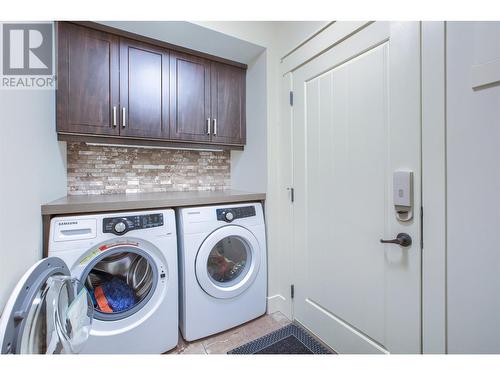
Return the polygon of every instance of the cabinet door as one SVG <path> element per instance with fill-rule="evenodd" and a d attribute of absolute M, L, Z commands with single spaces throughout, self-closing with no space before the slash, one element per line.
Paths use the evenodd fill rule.
<path fill-rule="evenodd" d="M 182 54 L 172 53 L 170 61 L 171 106 L 170 138 L 189 141 L 209 141 L 211 132 L 209 119 L 210 115 L 210 62 L 204 59 Z"/>
<path fill-rule="evenodd" d="M 212 142 L 216 143 L 231 144 L 244 144 L 246 136 L 245 109 L 245 89 L 246 71 L 242 69 L 219 63 L 213 63 L 212 68 L 212 89 L 211 95 L 213 126 L 213 133 Z"/>
<path fill-rule="evenodd" d="M 169 132 L 169 55 L 167 51 L 161 48 L 127 39 L 121 38 L 120 43 L 120 135 L 128 136 L 154 138 L 168 138 Z"/>
<path fill-rule="evenodd" d="M 118 111 L 119 71 L 119 39 L 115 36 L 61 21 L 58 25 L 58 78 L 57 101 L 57 132 L 81 133 L 103 135 L 116 135 L 119 131 L 114 120 L 115 107 Z"/>

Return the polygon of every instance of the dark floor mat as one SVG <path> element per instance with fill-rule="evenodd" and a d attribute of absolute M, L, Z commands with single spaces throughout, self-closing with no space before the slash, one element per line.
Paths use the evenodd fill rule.
<path fill-rule="evenodd" d="M 289 336 L 273 344 L 254 353 L 255 354 L 312 354 L 314 353 L 303 344 L 294 336 Z"/>
<path fill-rule="evenodd" d="M 280 329 L 230 351 L 228 354 L 334 354 L 299 326 L 294 324 L 290 324 Z"/>

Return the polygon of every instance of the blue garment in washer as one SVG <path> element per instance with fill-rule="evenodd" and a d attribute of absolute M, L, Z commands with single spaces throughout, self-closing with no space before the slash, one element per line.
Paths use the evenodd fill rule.
<path fill-rule="evenodd" d="M 109 305 L 113 312 L 120 312 L 129 309 L 135 305 L 136 301 L 136 296 L 132 288 L 125 282 L 119 278 L 113 277 L 111 280 L 102 284 L 102 288 L 103 290 Z"/>

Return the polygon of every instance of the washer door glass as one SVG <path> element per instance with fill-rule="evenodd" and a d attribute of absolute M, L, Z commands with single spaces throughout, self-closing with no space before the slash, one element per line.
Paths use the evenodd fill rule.
<path fill-rule="evenodd" d="M 93 312 L 91 298 L 84 286 L 77 280 L 69 276 L 69 272 L 63 261 L 58 258 L 48 258 L 39 262 L 24 276 L 16 287 L 6 306 L 0 326 L 2 333 L 1 341 L 2 345 L 2 353 L 31 354 L 42 354 L 79 353 L 87 341 L 92 326 Z"/>
<path fill-rule="evenodd" d="M 217 298 L 232 298 L 244 292 L 253 282 L 259 270 L 261 252 L 259 244 L 254 235 L 249 231 L 242 227 L 234 225 L 229 225 L 221 228 L 209 235 L 201 245 L 196 258 L 196 275 L 199 283 L 203 290 L 210 295 Z"/>
<path fill-rule="evenodd" d="M 91 295 L 95 312 L 95 318 L 99 320 L 117 320 L 125 318 L 140 310 L 146 304 L 153 294 L 158 281 L 158 272 L 151 255 L 142 249 L 128 246 L 121 246 L 111 250 L 108 250 L 97 257 L 86 267 L 81 277 Z"/>

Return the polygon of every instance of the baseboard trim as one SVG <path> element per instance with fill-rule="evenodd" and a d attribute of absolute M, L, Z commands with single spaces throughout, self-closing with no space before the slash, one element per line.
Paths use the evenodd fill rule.
<path fill-rule="evenodd" d="M 270 314 L 278 311 L 282 313 L 289 318 L 291 314 L 287 311 L 288 309 L 286 308 L 287 302 L 286 298 L 279 294 L 275 294 L 277 295 L 269 296 L 267 298 L 267 313 Z"/>

